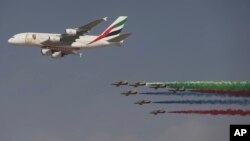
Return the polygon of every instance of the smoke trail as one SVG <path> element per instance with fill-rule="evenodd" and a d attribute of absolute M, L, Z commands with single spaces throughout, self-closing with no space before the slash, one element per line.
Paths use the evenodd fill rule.
<path fill-rule="evenodd" d="M 242 105 L 248 105 L 250 104 L 250 100 L 245 99 L 243 100 L 188 100 L 172 101 L 156 101 L 151 103 L 166 104 L 222 104 L 229 105 L 233 104 Z"/>
<path fill-rule="evenodd" d="M 164 95 L 171 96 L 169 95 L 180 96 L 208 96 L 206 97 L 212 96 L 229 97 L 250 97 L 250 94 L 243 93 L 239 94 L 241 93 L 225 93 L 220 91 L 221 93 L 217 92 L 219 91 L 215 91 L 209 90 L 211 91 L 205 90 L 207 91 L 203 90 L 189 90 L 189 91 L 173 93 L 171 92 L 143 92 L 139 94 L 150 95 Z"/>
<path fill-rule="evenodd" d="M 241 91 L 249 91 L 250 89 L 250 82 L 225 82 L 221 81 L 223 82 L 204 81 L 197 81 L 195 82 L 190 81 L 186 82 L 161 82 L 167 85 L 168 87 L 173 88 L 181 88 L 183 87 L 187 89 L 202 90 L 224 90 Z M 159 81 L 158 83 L 160 83 Z"/>
<path fill-rule="evenodd" d="M 168 113 L 186 114 L 199 114 L 204 115 L 202 114 L 217 115 L 223 115 L 238 116 L 236 115 L 241 116 L 250 116 L 250 110 L 233 109 L 228 109 L 226 110 L 191 110 L 175 111 L 169 111 Z"/>
<path fill-rule="evenodd" d="M 209 97 L 214 96 L 218 96 L 222 97 L 223 96 L 227 96 L 225 95 L 219 95 L 213 94 L 209 93 L 211 94 L 205 93 L 201 93 L 191 92 L 185 91 L 187 92 L 179 92 L 175 93 L 169 92 L 142 92 L 139 94 L 148 95 L 158 95 L 173 96 L 183 96 L 181 97 L 186 96 L 204 96 Z"/>
<path fill-rule="evenodd" d="M 174 96 L 172 95 L 177 96 L 206 96 L 206 94 L 202 93 L 188 92 L 181 92 L 175 93 L 169 92 L 165 91 L 167 92 L 142 92 L 139 94 L 148 95 L 161 95 Z"/>
<path fill-rule="evenodd" d="M 236 91 L 228 90 L 212 90 L 206 89 L 208 90 L 190 90 L 188 91 L 199 93 L 205 93 L 210 94 L 208 93 L 220 95 L 230 96 L 245 97 L 250 97 L 250 90 L 243 90 L 239 91 L 241 90 Z"/>

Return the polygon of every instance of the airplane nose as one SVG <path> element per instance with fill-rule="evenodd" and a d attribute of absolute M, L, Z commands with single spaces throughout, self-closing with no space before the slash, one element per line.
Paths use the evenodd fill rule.
<path fill-rule="evenodd" d="M 8 43 L 11 43 L 9 44 L 13 43 L 13 38 L 9 38 L 11 39 L 8 39 Z"/>

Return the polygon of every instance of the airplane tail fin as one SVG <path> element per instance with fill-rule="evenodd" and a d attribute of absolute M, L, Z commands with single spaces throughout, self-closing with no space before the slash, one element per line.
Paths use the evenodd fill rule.
<path fill-rule="evenodd" d="M 119 16 L 106 30 L 101 34 L 104 35 L 107 40 L 108 40 L 115 37 L 119 36 L 119 35 L 124 27 L 125 23 L 127 20 L 127 16 Z"/>
<path fill-rule="evenodd" d="M 106 40 L 110 40 L 114 38 L 119 36 L 124 26 L 126 21 L 127 21 L 127 16 L 119 16 L 106 30 L 95 39 L 88 44 L 90 44 L 95 42 L 99 40 L 104 38 Z M 122 41 L 121 39 L 120 41 Z"/>
<path fill-rule="evenodd" d="M 124 34 L 118 35 L 118 36 L 108 40 L 110 42 L 123 43 L 123 41 L 131 35 L 131 33 L 126 33 Z"/>

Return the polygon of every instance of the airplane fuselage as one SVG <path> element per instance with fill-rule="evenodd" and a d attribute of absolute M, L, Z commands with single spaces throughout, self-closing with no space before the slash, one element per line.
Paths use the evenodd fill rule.
<path fill-rule="evenodd" d="M 90 35 L 79 36 L 79 38 L 74 41 L 76 42 L 71 43 L 66 41 L 62 41 L 60 40 L 61 34 L 49 33 L 40 33 L 29 32 L 25 33 L 20 33 L 15 35 L 7 41 L 10 43 L 16 45 L 26 46 L 43 47 L 49 46 L 50 47 L 70 47 L 83 49 L 99 47 L 103 47 L 115 45 L 116 46 L 121 44 L 117 43 L 113 43 L 106 41 L 108 40 L 102 39 L 92 43 L 91 42 L 95 40 L 98 36 Z M 51 43 L 48 45 L 44 44 L 47 42 Z"/>

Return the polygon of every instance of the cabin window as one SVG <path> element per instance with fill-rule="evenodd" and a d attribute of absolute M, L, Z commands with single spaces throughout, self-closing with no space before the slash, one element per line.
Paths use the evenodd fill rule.
<path fill-rule="evenodd" d="M 33 41 L 34 40 L 36 40 L 36 34 L 32 34 Z"/>

